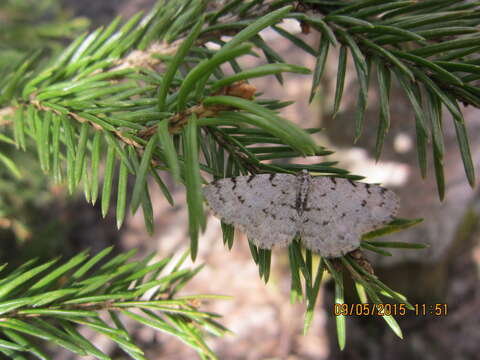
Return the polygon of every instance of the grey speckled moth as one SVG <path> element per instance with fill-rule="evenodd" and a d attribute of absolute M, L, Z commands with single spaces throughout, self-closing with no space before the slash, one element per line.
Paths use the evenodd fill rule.
<path fill-rule="evenodd" d="M 226 223 L 238 227 L 260 248 L 269 249 L 275 246 L 287 246 L 298 233 L 303 245 L 325 257 L 339 257 L 359 247 L 362 234 L 376 229 L 391 221 L 395 216 L 398 206 L 398 199 L 395 193 L 377 185 L 351 181 L 346 179 L 321 176 L 313 178 L 306 170 L 296 175 L 284 174 L 262 174 L 221 179 L 213 182 L 203 188 L 204 195 L 213 212 Z"/>

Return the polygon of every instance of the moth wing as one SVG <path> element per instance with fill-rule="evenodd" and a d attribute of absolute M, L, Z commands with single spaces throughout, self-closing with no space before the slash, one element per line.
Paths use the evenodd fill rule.
<path fill-rule="evenodd" d="M 376 185 L 350 181 L 346 179 L 325 177 L 314 177 L 311 182 L 304 212 L 300 221 L 300 233 L 304 246 L 319 253 L 325 257 L 339 257 L 359 247 L 362 234 L 376 229 L 391 221 L 394 217 L 398 208 L 398 199 L 394 192 Z"/>
<path fill-rule="evenodd" d="M 245 232 L 248 237 L 253 243 L 261 248 L 270 248 L 275 245 L 284 246 L 290 242 L 297 232 L 297 225 L 299 217 L 296 208 L 297 181 L 295 175 L 283 174 L 259 174 L 261 175 L 242 176 L 217 180 L 203 188 L 203 193 L 210 207 L 216 215 L 222 219 L 225 223 L 235 225 Z"/>

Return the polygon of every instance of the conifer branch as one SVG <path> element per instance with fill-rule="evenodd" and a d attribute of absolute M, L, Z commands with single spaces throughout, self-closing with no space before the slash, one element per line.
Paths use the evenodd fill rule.
<path fill-rule="evenodd" d="M 104 260 L 111 251 L 111 247 L 90 258 L 85 251 L 58 266 L 58 258 L 45 264 L 36 265 L 34 260 L 3 276 L 0 281 L 0 351 L 11 358 L 29 353 L 46 360 L 50 356 L 38 348 L 38 340 L 50 342 L 80 356 L 90 355 L 98 359 L 110 359 L 110 357 L 97 348 L 92 340 L 87 339 L 75 328 L 80 325 L 109 338 L 134 359 L 145 359 L 143 352 L 135 343 L 125 324 L 126 320 L 138 322 L 154 329 L 174 336 L 197 351 L 202 358 L 217 359 L 203 340 L 205 329 L 219 337 L 229 331 L 217 322 L 219 316 L 199 309 L 203 300 L 226 298 L 224 296 L 208 295 L 177 296 L 178 291 L 200 271 L 202 266 L 190 269 L 182 267 L 186 255 L 171 267 L 172 257 L 153 262 L 154 254 L 137 261 L 129 261 L 135 251 L 115 256 L 108 261 Z M 104 320 L 106 314 L 111 320 Z M 5 273 L 5 265 L 1 268 Z"/>

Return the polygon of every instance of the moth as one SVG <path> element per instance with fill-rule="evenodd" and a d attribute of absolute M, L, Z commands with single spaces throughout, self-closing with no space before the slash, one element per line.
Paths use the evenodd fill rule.
<path fill-rule="evenodd" d="M 312 176 L 305 170 L 296 175 L 279 173 L 232 177 L 216 180 L 203 188 L 204 197 L 216 216 L 226 223 L 240 228 L 254 244 L 263 249 L 270 249 L 274 246 L 287 246 L 299 234 L 303 246 L 327 258 L 339 257 L 359 247 L 362 234 L 379 228 L 393 220 L 398 208 L 398 199 L 395 193 L 380 186 L 339 178 L 324 176 Z"/>

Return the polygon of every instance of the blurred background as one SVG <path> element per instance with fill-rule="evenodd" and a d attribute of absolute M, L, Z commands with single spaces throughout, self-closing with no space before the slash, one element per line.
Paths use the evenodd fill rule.
<path fill-rule="evenodd" d="M 478 192 L 471 189 L 466 181 L 451 119 L 445 114 L 444 121 L 446 141 L 445 167 L 447 188 L 444 203 L 439 202 L 432 168 L 424 181 L 420 177 L 415 149 L 414 116 L 408 100 L 394 83 L 391 95 L 392 123 L 380 161 L 375 162 L 374 153 L 378 113 L 376 88 L 371 85 L 364 134 L 353 146 L 355 109 L 358 88 L 353 63 L 349 62 L 346 91 L 339 114 L 332 119 L 338 54 L 331 50 L 319 97 L 308 105 L 311 77 L 286 73 L 283 87 L 272 77 L 253 81 L 263 97 L 296 101 L 282 111 L 284 116 L 303 127 L 323 127 L 317 142 L 337 152 L 323 160 L 339 161 L 339 166 L 366 177 L 365 181 L 379 183 L 394 190 L 401 199 L 400 217 L 425 219 L 422 224 L 388 238 L 394 240 L 426 243 L 431 247 L 418 251 L 394 251 L 392 257 L 369 257 L 379 278 L 394 289 L 406 295 L 412 303 L 448 303 L 448 315 L 443 317 L 423 316 L 396 317 L 406 337 L 403 341 L 397 338 L 380 318 L 347 318 L 347 350 L 338 351 L 333 313 L 333 292 L 328 277 L 324 282 L 311 329 L 306 336 L 302 335 L 304 304 L 290 304 L 290 279 L 287 251 L 274 250 L 270 281 L 266 286 L 260 279 L 244 236 L 238 232 L 233 249 L 229 251 L 222 245 L 220 223 L 216 218 L 209 218 L 206 232 L 200 240 L 198 263 L 205 263 L 207 267 L 185 288 L 184 293 L 214 293 L 234 296 L 233 300 L 204 304 L 210 310 L 223 315 L 223 324 L 235 333 L 229 337 L 208 339 L 220 359 L 300 359 L 305 360 L 338 359 L 480 359 L 480 295 L 478 284 L 480 253 L 478 223 L 480 208 Z M 35 153 L 18 152 L 8 145 L 0 145 L 2 152 L 10 152 L 22 171 L 22 178 L 14 182 L 2 173 L 0 177 L 0 262 L 21 263 L 33 256 L 48 259 L 60 254 L 69 257 L 86 248 L 96 252 L 114 243 L 117 252 L 137 248 L 139 257 L 155 250 L 161 257 L 189 246 L 184 189 L 171 181 L 167 184 L 175 196 L 175 208 L 169 205 L 155 186 L 151 186 L 155 218 L 155 236 L 148 236 L 141 213 L 127 218 L 121 230 L 117 232 L 113 213 L 102 220 L 99 207 L 90 207 L 79 193 L 76 197 L 67 196 L 66 188 L 55 185 L 41 173 Z M 0 75 L 8 72 L 9 66 L 33 49 L 43 49 L 53 55 L 80 33 L 108 23 L 118 14 L 126 18 L 140 10 L 148 11 L 155 0 L 0 0 Z M 139 326 L 135 334 L 148 359 L 183 360 L 197 358 L 194 352 L 175 339 Z M 267 42 L 289 62 L 313 68 L 315 59 L 272 32 L 265 32 Z M 480 111 L 471 107 L 463 109 L 470 136 L 473 157 L 478 171 L 480 156 Z M 108 340 L 99 338 L 95 343 L 118 359 L 124 358 Z M 314 47 L 318 47 L 319 37 L 313 32 L 301 38 Z M 70 354 L 59 350 L 52 358 L 56 360 L 76 359 Z M 281 24 L 285 28 L 300 34 L 299 25 L 294 22 Z M 247 58 L 243 66 L 252 67 L 266 61 Z"/>

